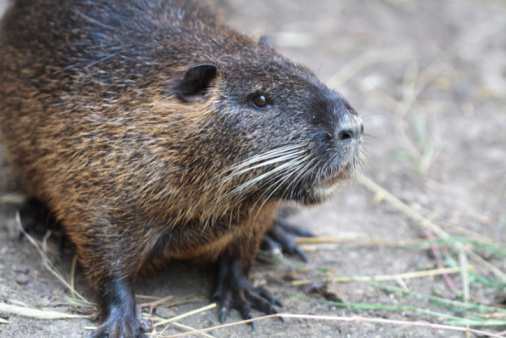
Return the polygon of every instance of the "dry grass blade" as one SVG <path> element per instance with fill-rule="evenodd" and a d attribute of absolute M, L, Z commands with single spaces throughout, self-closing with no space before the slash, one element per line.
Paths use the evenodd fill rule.
<path fill-rule="evenodd" d="M 80 307 L 89 308 L 96 308 L 97 306 L 98 305 L 92 302 L 84 301 L 83 301 L 76 298 L 68 297 L 67 296 L 65 301 L 67 305 Z"/>
<path fill-rule="evenodd" d="M 427 219 L 416 211 L 403 202 L 388 191 L 376 183 L 368 177 L 362 174 L 357 176 L 357 180 L 363 185 L 381 198 L 385 200 L 398 209 L 413 219 L 418 222 L 424 227 L 428 229 L 438 236 L 442 238 L 446 238 L 450 237 L 450 235 L 433 222 Z"/>
<path fill-rule="evenodd" d="M 26 195 L 18 193 L 10 193 L 8 194 L 3 194 L 0 198 L 0 204 L 7 204 L 22 205 L 26 200 Z"/>
<path fill-rule="evenodd" d="M 39 319 L 49 320 L 52 319 L 57 319 L 86 318 L 90 318 L 90 316 L 84 315 L 72 314 L 55 311 L 49 310 L 44 310 L 32 308 L 21 306 L 0 303 L 0 312 L 4 312 L 21 316 Z"/>
<path fill-rule="evenodd" d="M 466 237 L 470 238 L 486 243 L 493 243 L 493 240 L 487 236 L 465 228 L 455 224 L 444 223 L 443 227 L 448 229 L 448 228 L 452 229 L 453 233 L 456 233 Z"/>
<path fill-rule="evenodd" d="M 72 289 L 71 290 L 71 296 L 74 297 L 76 296 L 75 291 L 75 275 L 77 263 L 77 255 L 74 255 L 72 260 L 71 271 L 71 278 L 70 285 Z"/>
<path fill-rule="evenodd" d="M 159 326 L 169 324 L 180 319 L 199 313 L 213 308 L 216 307 L 216 303 L 212 303 L 214 304 L 211 304 L 189 312 L 164 320 L 157 323 L 153 324 L 154 329 L 155 328 Z"/>
<path fill-rule="evenodd" d="M 175 322 L 171 324 L 173 325 L 180 328 L 190 332 L 191 333 L 197 333 L 198 330 L 194 328 Z M 200 332 L 197 334 L 199 334 L 205 337 L 212 338 L 214 337 L 210 335 L 202 332 Z"/>
<path fill-rule="evenodd" d="M 470 296 L 469 279 L 469 275 L 467 269 L 463 268 L 467 265 L 467 257 L 464 248 L 465 247 L 461 245 L 459 249 L 459 260 L 461 268 L 462 290 L 463 288 L 463 302 L 468 304 Z M 468 330 L 466 333 L 466 338 L 470 338 L 470 334 Z M 467 313 L 465 317 L 466 318 L 468 318 Z M 469 324 L 465 327 L 469 328 Z"/>
<path fill-rule="evenodd" d="M 281 314 L 271 314 L 273 315 L 268 315 L 240 321 L 226 324 L 219 325 L 208 328 L 198 330 L 191 332 L 184 333 L 168 336 L 168 338 L 181 337 L 195 334 L 200 333 L 209 332 L 209 331 L 221 329 L 235 326 L 239 325 L 248 324 L 254 322 L 271 318 L 276 318 L 281 317 Z"/>
<path fill-rule="evenodd" d="M 386 245 L 401 246 L 418 245 L 427 241 L 423 239 L 405 239 L 401 240 L 393 239 L 358 239 L 338 237 L 298 237 L 294 239 L 296 244 L 313 244 L 334 243 L 338 244 L 342 243 L 346 244 L 365 245 Z"/>
<path fill-rule="evenodd" d="M 310 319 L 315 320 L 333 321 L 369 323 L 394 325 L 406 327 L 425 327 L 430 329 L 435 332 L 439 330 L 445 330 L 459 332 L 469 332 L 479 336 L 499 338 L 504 338 L 503 336 L 493 333 L 462 327 L 429 323 L 427 322 L 418 322 L 395 320 L 391 320 L 380 318 L 372 318 L 357 316 L 347 317 L 327 316 L 292 314 L 280 313 L 281 314 L 276 314 L 259 317 L 252 319 L 226 324 L 216 326 L 195 331 L 169 336 L 171 338 L 187 336 L 210 331 L 249 323 L 266 319 L 279 317 L 284 318 Z"/>
<path fill-rule="evenodd" d="M 393 275 L 364 276 L 352 277 L 346 276 L 338 277 L 334 277 L 324 278 L 323 281 L 328 282 L 361 282 L 384 281 L 394 280 L 396 281 L 408 279 L 418 278 L 425 277 L 429 277 L 446 274 L 459 273 L 463 272 L 461 267 L 456 267 L 454 268 L 445 268 L 413 272 L 404 273 Z M 304 285 L 309 284 L 314 281 L 308 280 L 295 280 L 297 281 L 292 281 L 291 285 Z M 465 270 L 473 268 L 471 266 L 466 266 Z"/>

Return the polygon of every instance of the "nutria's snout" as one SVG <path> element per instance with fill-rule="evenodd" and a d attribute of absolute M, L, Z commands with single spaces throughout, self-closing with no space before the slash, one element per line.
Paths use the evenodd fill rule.
<path fill-rule="evenodd" d="M 364 131 L 363 120 L 347 101 L 339 95 L 334 94 L 330 99 L 330 110 L 331 114 L 327 115 L 327 142 L 321 144 L 320 149 L 317 153 L 317 165 L 312 168 L 313 173 L 307 183 L 308 188 L 304 191 L 303 197 L 299 201 L 305 204 L 311 204 L 320 203 L 333 195 L 343 180 L 354 176 L 361 166 L 363 158 L 362 139 Z"/>

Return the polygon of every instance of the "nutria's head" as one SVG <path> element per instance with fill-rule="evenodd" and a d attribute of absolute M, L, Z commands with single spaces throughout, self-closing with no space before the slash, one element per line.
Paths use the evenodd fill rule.
<path fill-rule="evenodd" d="M 192 106 L 203 104 L 207 106 L 208 112 L 194 137 L 195 150 L 204 156 L 194 163 L 199 173 L 206 167 L 206 178 L 216 190 L 212 193 L 219 203 L 231 203 L 252 200 L 256 201 L 277 200 L 294 201 L 304 204 L 320 203 L 330 196 L 342 179 L 349 177 L 357 170 L 361 163 L 363 125 L 361 119 L 344 98 L 321 83 L 312 72 L 302 66 L 293 64 L 261 41 L 254 52 L 243 51 L 236 55 L 227 55 L 188 68 L 175 87 L 174 92 L 183 105 Z"/>

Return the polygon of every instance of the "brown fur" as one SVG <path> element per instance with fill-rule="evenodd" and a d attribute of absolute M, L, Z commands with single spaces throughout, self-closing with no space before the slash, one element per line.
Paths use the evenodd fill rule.
<path fill-rule="evenodd" d="M 279 201 L 292 200 L 305 204 L 318 203 L 327 197 L 318 193 L 321 182 L 333 182 L 349 175 L 360 163 L 360 130 L 349 143 L 335 131 L 344 123 L 360 125 L 359 118 L 342 97 L 327 88 L 305 67 L 291 63 L 265 43 L 255 41 L 224 26 L 207 10 L 185 1 L 92 1 L 20 0 L 15 3 L 3 22 L 0 38 L 0 114 L 1 138 L 9 160 L 26 192 L 47 204 L 76 247 L 78 257 L 94 287 L 99 290 L 107 287 L 108 278 L 133 278 L 143 267 L 163 264 L 167 259 L 191 259 L 217 261 L 225 251 L 240 257 L 247 271 L 253 260 L 261 238 L 272 221 Z M 192 67 L 210 63 L 211 75 L 205 75 L 206 85 L 200 92 L 184 93 L 186 77 Z M 274 99 L 269 109 L 257 109 L 250 103 L 253 93 L 267 93 Z M 277 157 L 257 157 L 287 148 L 281 154 L 300 152 L 294 162 L 280 161 L 267 162 Z"/>

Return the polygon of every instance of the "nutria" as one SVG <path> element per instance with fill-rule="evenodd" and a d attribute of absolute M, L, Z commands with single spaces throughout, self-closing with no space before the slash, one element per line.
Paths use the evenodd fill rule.
<path fill-rule="evenodd" d="M 252 287 L 246 279 L 261 239 L 271 225 L 280 201 L 294 201 L 307 206 L 327 199 L 342 179 L 350 177 L 360 164 L 363 127 L 361 120 L 344 98 L 328 88 L 306 67 L 292 63 L 274 49 L 269 39 L 254 40 L 227 27 L 208 9 L 189 1 L 19 0 L 12 3 L 2 23 L 0 39 L 0 116 L 1 138 L 8 159 L 26 193 L 46 204 L 75 247 L 78 258 L 98 296 L 104 320 L 92 336 L 143 336 L 135 311 L 133 281 L 138 273 L 172 259 L 218 262 L 218 286 L 215 295 L 221 304 L 220 318 L 224 320 L 230 308 L 235 307 L 248 319 L 251 307 L 273 314 L 280 302 L 266 290 Z"/>

